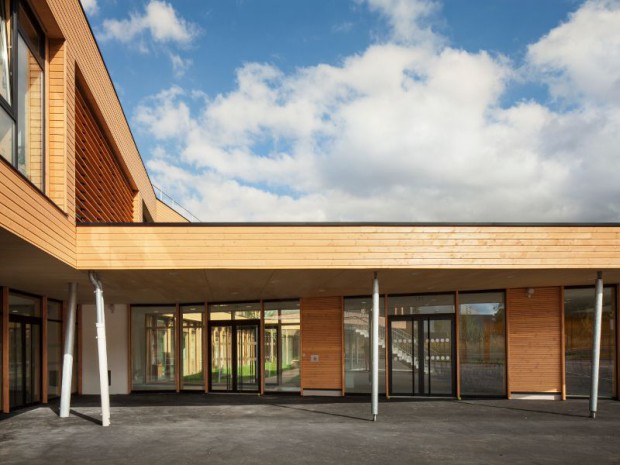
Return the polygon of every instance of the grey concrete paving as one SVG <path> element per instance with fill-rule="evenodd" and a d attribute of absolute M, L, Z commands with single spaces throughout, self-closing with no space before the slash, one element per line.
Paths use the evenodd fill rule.
<path fill-rule="evenodd" d="M 368 397 L 332 398 L 300 398 L 296 396 L 265 396 L 172 394 L 138 394 L 112 397 L 112 426 L 106 429 L 98 425 L 99 410 L 97 397 L 82 397 L 74 400 L 72 417 L 60 420 L 52 407 L 32 408 L 0 420 L 0 464 L 172 464 L 400 464 L 585 464 L 620 464 L 620 401 L 601 401 L 599 417 L 594 421 L 587 418 L 587 400 L 550 401 L 484 400 L 458 401 L 416 401 L 395 399 L 381 402 L 379 422 L 369 422 L 369 401 Z"/>

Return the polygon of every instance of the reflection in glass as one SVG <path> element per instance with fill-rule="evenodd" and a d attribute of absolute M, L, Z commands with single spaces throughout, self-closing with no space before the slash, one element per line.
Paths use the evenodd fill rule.
<path fill-rule="evenodd" d="M 486 292 L 482 293 L 465 293 L 459 294 L 459 345 L 461 388 L 461 395 L 475 395 L 482 396 L 487 395 L 500 396 L 506 394 L 505 312 L 504 297 L 504 292 Z"/>
<path fill-rule="evenodd" d="M 47 337 L 48 357 L 47 367 L 48 373 L 48 395 L 50 398 L 60 396 L 61 380 L 62 346 L 61 347 L 62 337 L 62 323 L 59 321 L 48 321 L 48 325 L 47 329 L 48 333 Z M 77 365 L 76 360 L 73 364 Z"/>
<path fill-rule="evenodd" d="M 591 377 L 595 292 L 594 287 L 564 290 L 564 311 L 566 344 L 565 348 L 566 372 L 566 390 L 568 396 L 589 396 L 591 387 Z M 603 312 L 602 316 L 599 383 L 599 396 L 609 398 L 613 396 L 613 385 L 616 347 L 615 320 L 615 297 L 613 288 L 605 287 L 603 297 Z"/>
<path fill-rule="evenodd" d="M 453 392 L 453 371 L 452 348 L 452 320 L 436 320 L 430 319 L 425 327 L 424 342 L 426 346 L 425 359 L 429 361 L 427 362 L 428 372 L 428 382 L 425 386 L 425 394 L 442 395 L 451 395 Z"/>
<path fill-rule="evenodd" d="M 259 391 L 259 375 L 258 352 L 259 328 L 257 325 L 241 325 L 236 327 L 236 382 L 238 391 Z"/>
<path fill-rule="evenodd" d="M 209 305 L 209 319 L 212 321 L 233 320 L 256 320 L 260 319 L 260 315 L 261 307 L 260 302 L 251 302 L 247 303 L 239 303 L 213 304 Z"/>
<path fill-rule="evenodd" d="M 11 105 L 11 93 L 9 67 L 9 50 L 8 43 L 9 43 L 7 31 L 8 31 L 7 22 L 6 18 L 10 16 L 10 11 L 8 2 L 4 0 L 0 0 L 0 95 Z"/>
<path fill-rule="evenodd" d="M 411 395 L 416 392 L 415 385 L 418 384 L 416 375 L 419 371 L 418 344 L 419 340 L 418 335 L 418 321 L 408 320 L 403 321 L 392 321 L 390 331 L 391 355 L 391 392 L 395 395 Z"/>
<path fill-rule="evenodd" d="M 265 346 L 264 363 L 265 391 L 300 391 L 300 313 L 298 301 L 289 301 L 287 302 L 265 302 Z"/>
<path fill-rule="evenodd" d="M 132 316 L 132 371 L 133 389 L 138 390 L 161 389 L 176 389 L 175 333 L 176 329 L 175 313 L 176 309 L 174 306 L 164 307 L 136 307 L 131 308 Z"/>
<path fill-rule="evenodd" d="M 11 292 L 9 298 L 10 313 L 13 315 L 18 315 L 36 317 L 41 317 L 41 311 L 40 298 Z"/>
<path fill-rule="evenodd" d="M 17 168 L 23 174 L 34 184 L 43 190 L 43 71 L 23 39 L 19 35 L 18 44 L 17 94 L 18 99 L 17 142 Z"/>
<path fill-rule="evenodd" d="M 181 306 L 182 324 L 181 349 L 181 370 L 182 389 L 204 389 L 203 354 L 203 307 L 199 306 Z"/>
<path fill-rule="evenodd" d="M 398 296 L 390 296 L 388 299 L 388 309 L 389 315 L 406 315 L 429 314 L 447 314 L 455 312 L 454 305 L 454 294 L 438 294 L 436 295 L 420 295 Z"/>
<path fill-rule="evenodd" d="M 14 149 L 14 130 L 15 126 L 13 120 L 8 115 L 4 109 L 0 108 L 0 156 L 1 156 L 14 165 L 13 157 Z"/>
<path fill-rule="evenodd" d="M 211 356 L 210 372 L 211 391 L 229 391 L 233 389 L 232 364 L 232 326 L 213 326 L 210 328 L 211 334 L 211 346 L 210 350 Z"/>
<path fill-rule="evenodd" d="M 370 341 L 371 327 L 372 297 L 362 298 L 347 298 L 344 302 L 345 370 L 345 388 L 347 393 L 371 393 L 371 350 Z M 386 349 L 385 336 L 385 302 L 382 296 L 379 303 L 379 393 L 385 393 L 385 353 Z"/>
<path fill-rule="evenodd" d="M 10 409 L 41 401 L 41 386 L 41 333 L 39 324 L 18 320 L 9 322 L 9 389 Z"/>

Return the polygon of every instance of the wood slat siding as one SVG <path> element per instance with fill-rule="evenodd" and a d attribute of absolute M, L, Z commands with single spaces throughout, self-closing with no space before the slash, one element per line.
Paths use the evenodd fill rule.
<path fill-rule="evenodd" d="M 342 299 L 338 297 L 321 297 L 317 298 L 303 298 L 300 303 L 301 308 L 302 366 L 301 389 L 317 389 L 342 390 L 342 373 L 343 369 L 342 360 L 343 343 L 342 338 Z M 319 355 L 319 362 L 310 361 L 313 354 Z"/>
<path fill-rule="evenodd" d="M 37 12 L 48 10 L 55 20 L 53 25 L 42 24 L 50 30 L 59 29 L 65 40 L 65 73 L 66 110 L 67 184 L 68 193 L 71 198 L 74 192 L 72 175 L 74 171 L 73 167 L 75 140 L 74 140 L 76 69 L 93 96 L 93 101 L 108 131 L 107 136 L 111 145 L 120 156 L 121 165 L 130 173 L 136 187 L 142 194 L 144 202 L 154 218 L 156 209 L 156 198 L 121 106 L 87 21 L 77 0 L 45 0 L 45 6 L 34 5 Z M 71 216 L 73 205 L 69 197 L 67 204 L 67 210 Z M 41 19 L 45 22 L 49 14 L 43 14 Z"/>
<path fill-rule="evenodd" d="M 562 227 L 404 226 L 178 226 L 78 227 L 78 267 L 83 268 L 106 269 L 163 269 L 167 268 L 190 269 L 204 268 L 271 269 L 370 269 L 393 268 L 442 269 L 618 269 L 620 265 L 620 227 Z"/>
<path fill-rule="evenodd" d="M 76 96 L 76 210 L 76 218 L 78 222 L 98 223 L 105 222 L 133 222 L 134 194 L 130 184 L 116 161 L 116 157 L 99 126 L 82 92 L 78 89 Z"/>
<path fill-rule="evenodd" d="M 1 159 L 0 164 L 0 226 L 62 261 L 75 267 L 75 225 L 60 211 L 56 208 L 8 165 Z"/>
<path fill-rule="evenodd" d="M 48 129 L 47 143 L 48 151 L 48 195 L 60 208 L 66 211 L 67 207 L 67 186 L 66 139 L 65 135 L 67 114 L 66 110 L 65 73 L 65 40 L 48 40 L 49 60 L 47 73 L 49 82 L 47 98 L 48 104 L 48 119 L 47 123 Z"/>
<path fill-rule="evenodd" d="M 561 288 L 556 287 L 536 288 L 534 293 L 531 297 L 527 297 L 527 289 L 508 289 L 507 294 L 507 299 L 509 326 L 508 342 L 510 349 L 510 355 L 508 371 L 510 389 L 512 393 L 526 392 L 547 393 L 561 393 L 562 389 L 561 310 Z"/>

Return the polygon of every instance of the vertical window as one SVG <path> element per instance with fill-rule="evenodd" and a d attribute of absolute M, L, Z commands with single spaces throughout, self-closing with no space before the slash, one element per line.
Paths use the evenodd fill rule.
<path fill-rule="evenodd" d="M 363 393 L 367 394 L 371 392 L 371 349 L 370 342 L 371 328 L 372 296 L 361 298 L 347 298 L 344 302 L 345 369 L 345 393 Z M 385 301 L 381 296 L 379 306 L 379 393 L 385 393 L 385 352 L 386 348 L 385 337 Z"/>
<path fill-rule="evenodd" d="M 203 327 L 204 307 L 200 305 L 181 305 L 182 324 L 181 347 L 181 369 L 182 389 L 204 389 L 203 350 Z"/>
<path fill-rule="evenodd" d="M 506 394 L 505 315 L 504 292 L 485 292 L 483 293 L 464 293 L 459 295 L 459 340 L 461 391 L 461 395 L 484 396 L 501 396 Z"/>
<path fill-rule="evenodd" d="M 264 367 L 265 391 L 300 391 L 300 343 L 301 339 L 300 326 L 300 306 L 299 301 L 281 301 L 279 302 L 266 302 L 264 306 L 265 316 Z"/>
<path fill-rule="evenodd" d="M 132 381 L 134 390 L 165 389 L 176 389 L 176 368 L 175 354 L 176 306 L 156 307 L 152 306 L 136 307 L 131 308 L 132 360 Z"/>
<path fill-rule="evenodd" d="M 60 396 L 61 380 L 62 354 L 62 306 L 61 302 L 49 300 L 48 305 L 47 344 L 48 359 L 47 361 L 48 383 L 48 394 L 49 398 Z"/>
<path fill-rule="evenodd" d="M 564 289 L 565 349 L 566 391 L 568 396 L 589 396 L 591 387 L 592 352 L 594 316 L 595 290 L 594 287 L 574 289 Z M 615 322 L 616 314 L 614 289 L 610 287 L 605 287 L 603 295 L 603 312 L 602 316 L 599 385 L 599 397 L 613 397 L 613 385 L 616 348 Z"/>
<path fill-rule="evenodd" d="M 44 138 L 44 75 L 45 41 L 42 31 L 31 12 L 24 3 L 0 0 L 0 155 L 10 163 L 37 187 L 43 191 L 45 187 Z M 17 5 L 17 34 L 12 33 L 15 29 L 12 13 Z M 10 44 L 14 36 L 17 44 Z"/>

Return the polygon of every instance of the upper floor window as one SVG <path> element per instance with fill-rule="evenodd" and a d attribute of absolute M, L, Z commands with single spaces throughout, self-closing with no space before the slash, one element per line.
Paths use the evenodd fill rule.
<path fill-rule="evenodd" d="M 45 42 L 43 33 L 35 17 L 25 1 L 13 0 L 0 0 L 0 123 L 0 155 L 8 161 L 36 186 L 43 191 L 45 187 L 44 138 L 44 74 Z"/>

